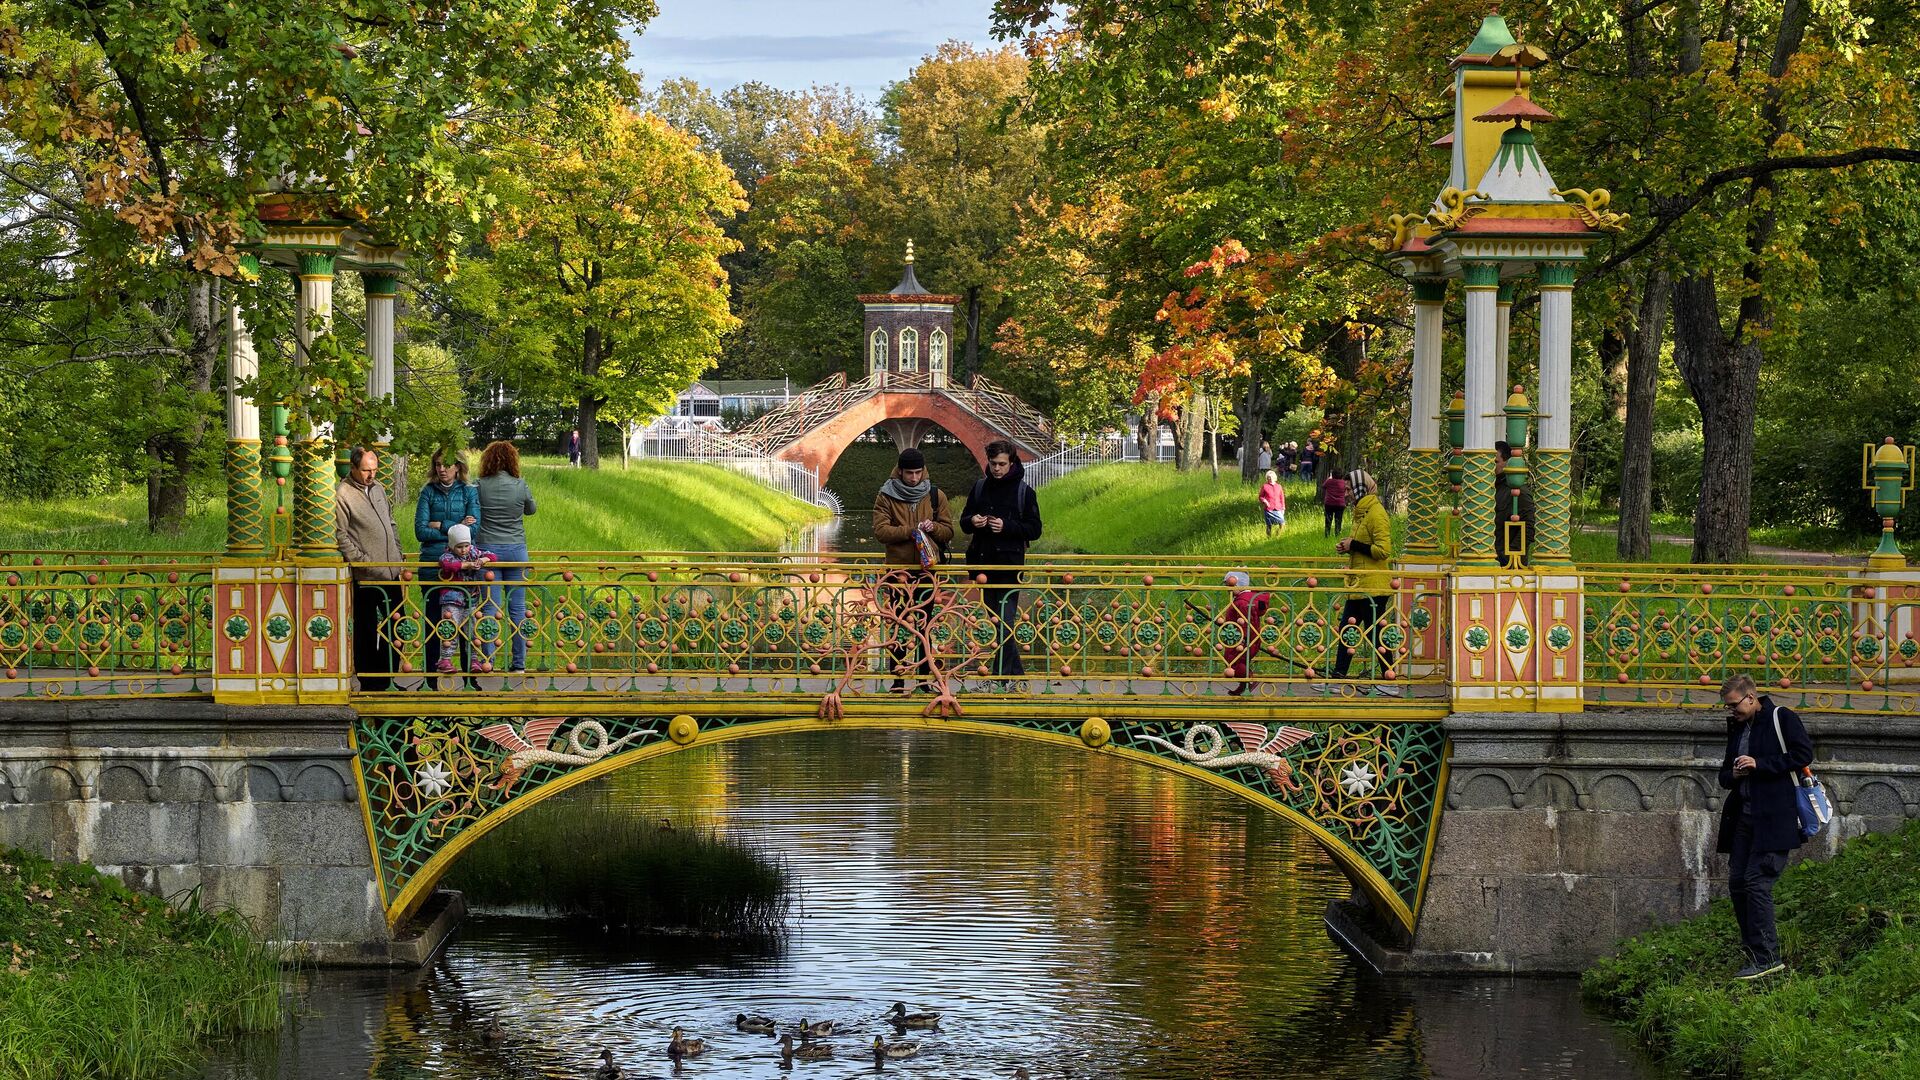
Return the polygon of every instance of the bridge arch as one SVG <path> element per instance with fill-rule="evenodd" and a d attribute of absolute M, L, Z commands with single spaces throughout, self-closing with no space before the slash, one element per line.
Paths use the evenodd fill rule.
<path fill-rule="evenodd" d="M 824 481 L 845 449 L 864 433 L 888 420 L 925 420 L 945 429 L 970 450 L 980 468 L 985 467 L 985 446 L 994 439 L 1010 437 L 943 394 L 919 392 L 882 392 L 869 395 L 778 451 L 775 457 L 804 465 Z"/>
<path fill-rule="evenodd" d="M 466 849 L 513 816 L 573 787 L 690 747 L 805 731 L 842 729 L 940 731 L 1077 748 L 1186 776 L 1276 814 L 1311 836 L 1380 912 L 1410 935 L 1417 919 L 1433 849 L 1446 777 L 1445 740 L 1438 721 L 1301 721 L 1275 731 L 1305 737 L 1273 761 L 1237 761 L 1258 755 L 1206 753 L 1229 746 L 1223 720 L 1188 724 L 1065 718 L 1045 720 L 939 718 L 879 710 L 830 720 L 792 714 L 700 721 L 687 717 L 476 718 L 447 725 L 439 747 L 420 737 L 421 727 L 392 717 L 362 715 L 356 722 L 354 753 L 383 908 L 394 926 L 411 916 Z M 580 749 L 580 727 L 597 728 L 611 753 L 567 755 L 549 748 Z M 447 748 L 465 757 L 464 770 L 433 767 Z M 544 760 L 513 770 L 511 760 L 530 751 Z M 1379 790 L 1359 790 L 1362 771 L 1377 777 Z"/>

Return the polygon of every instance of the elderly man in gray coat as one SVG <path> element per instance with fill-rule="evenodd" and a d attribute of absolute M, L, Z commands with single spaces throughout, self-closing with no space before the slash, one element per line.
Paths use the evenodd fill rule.
<path fill-rule="evenodd" d="M 335 502 L 336 542 L 343 558 L 349 563 L 353 582 L 352 615 L 353 662 L 362 690 L 375 691 L 392 689 L 392 674 L 397 668 L 396 652 L 391 638 L 380 633 L 399 596 L 397 585 L 404 561 L 386 492 L 376 478 L 379 456 L 369 448 L 354 448 L 347 479 L 338 484 Z"/>

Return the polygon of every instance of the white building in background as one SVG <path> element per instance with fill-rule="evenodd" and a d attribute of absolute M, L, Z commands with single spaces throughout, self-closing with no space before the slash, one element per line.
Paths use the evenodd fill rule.
<path fill-rule="evenodd" d="M 785 404 L 793 396 L 790 380 L 708 380 L 698 380 L 678 395 L 673 415 L 680 417 L 747 420 Z"/>

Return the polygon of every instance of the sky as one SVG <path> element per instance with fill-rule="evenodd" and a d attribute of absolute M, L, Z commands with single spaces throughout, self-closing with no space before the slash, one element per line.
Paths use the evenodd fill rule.
<path fill-rule="evenodd" d="M 845 85 L 870 103 L 876 103 L 887 84 L 906 78 L 920 59 L 948 40 L 963 40 L 984 48 L 994 45 L 990 32 L 991 0 L 659 0 L 660 12 L 634 44 L 632 64 L 642 72 L 649 89 L 666 78 L 689 77 L 717 91 L 753 80 L 790 90 L 803 90 L 815 84 Z"/>

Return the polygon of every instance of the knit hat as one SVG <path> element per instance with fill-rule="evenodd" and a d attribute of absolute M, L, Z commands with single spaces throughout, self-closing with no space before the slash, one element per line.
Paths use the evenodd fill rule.
<path fill-rule="evenodd" d="M 1350 487 L 1356 496 L 1363 494 L 1374 485 L 1373 477 L 1363 468 L 1356 468 L 1348 474 L 1347 479 Z"/>
<path fill-rule="evenodd" d="M 897 464 L 902 471 L 925 468 L 925 459 L 923 453 L 917 448 L 908 448 L 900 452 Z"/>
<path fill-rule="evenodd" d="M 1246 570 L 1236 570 L 1226 573 L 1224 580 L 1225 584 L 1236 589 L 1244 590 L 1250 587 L 1250 576 Z"/>
<path fill-rule="evenodd" d="M 455 524 L 448 529 L 448 542 L 450 546 L 471 543 L 472 538 L 470 528 L 463 524 Z"/>

